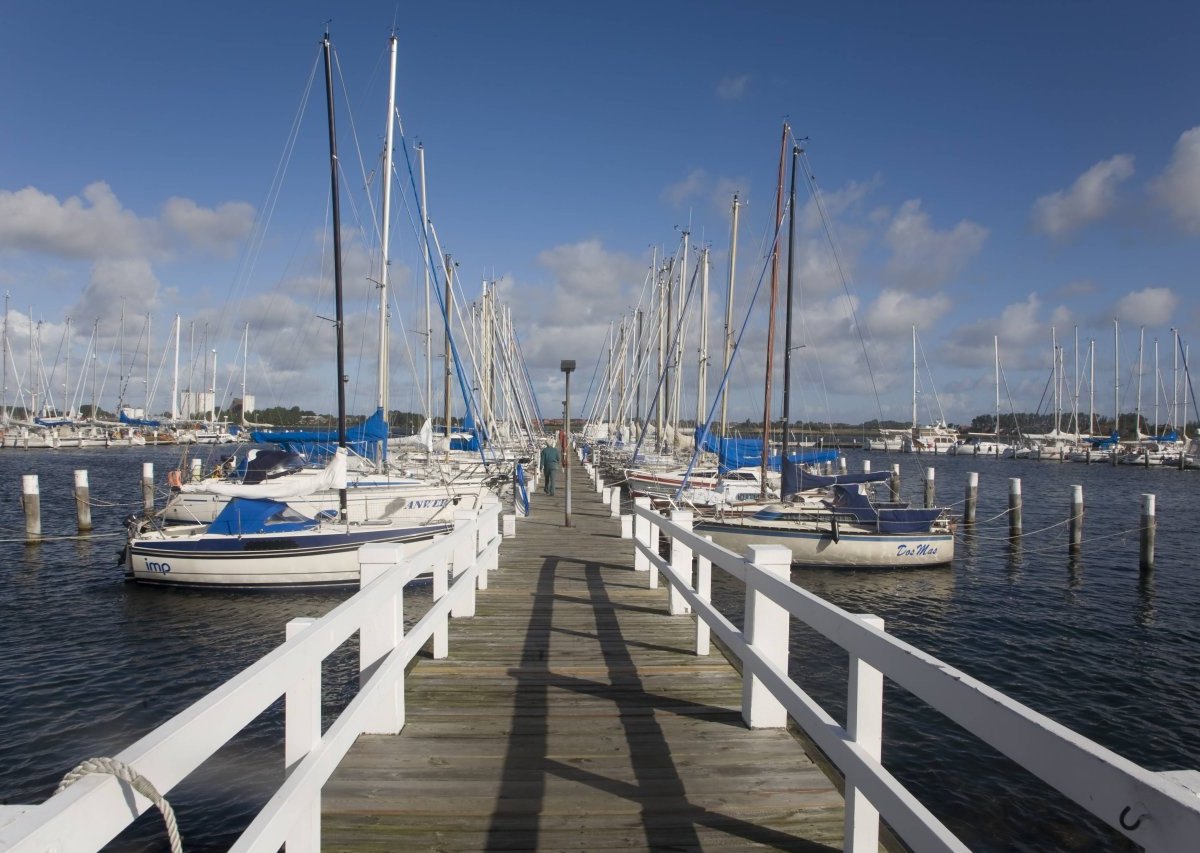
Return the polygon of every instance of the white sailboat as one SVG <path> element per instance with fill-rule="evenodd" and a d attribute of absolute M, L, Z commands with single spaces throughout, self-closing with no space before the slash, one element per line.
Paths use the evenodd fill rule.
<path fill-rule="evenodd" d="M 126 551 L 128 576 L 142 583 L 217 587 L 300 586 L 349 584 L 358 582 L 357 551 L 363 544 L 420 541 L 452 529 L 448 522 L 419 523 L 396 517 L 355 521 L 349 517 L 346 481 L 346 423 L 344 331 L 339 193 L 330 40 L 327 32 L 323 42 L 330 145 L 334 279 L 336 314 L 338 421 L 338 450 L 320 477 L 226 487 L 229 499 L 211 523 L 181 530 L 142 524 L 134 526 Z M 305 490 L 310 494 L 337 492 L 338 507 L 307 518 L 281 497 L 302 497 Z M 392 51 L 394 76 L 395 40 L 393 36 Z M 247 489 L 257 497 L 245 497 Z"/>

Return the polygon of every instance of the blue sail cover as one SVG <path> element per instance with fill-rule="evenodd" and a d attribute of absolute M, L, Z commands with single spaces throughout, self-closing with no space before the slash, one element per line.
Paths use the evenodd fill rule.
<path fill-rule="evenodd" d="M 453 450 L 478 451 L 481 446 L 481 439 L 486 442 L 486 430 L 477 429 L 475 422 L 469 410 L 463 420 L 461 432 L 470 434 L 470 438 L 451 438 L 450 447 Z"/>
<path fill-rule="evenodd" d="M 256 443 L 276 444 L 291 452 L 304 454 L 310 459 L 319 460 L 332 456 L 338 445 L 337 428 L 316 430 L 251 431 L 251 439 Z M 381 408 L 361 423 L 347 428 L 346 444 L 349 449 L 361 456 L 368 457 L 375 455 L 376 446 L 388 438 L 388 429 Z"/>
<path fill-rule="evenodd" d="M 804 471 L 800 463 L 790 460 L 782 468 L 782 495 L 789 496 L 799 492 L 830 487 L 839 484 L 854 484 L 886 481 L 891 473 L 884 471 L 865 473 L 851 473 L 826 476 L 811 474 Z"/>
<path fill-rule="evenodd" d="M 286 503 L 268 499 L 238 497 L 230 499 L 207 529 L 206 533 L 235 536 L 268 532 L 288 532 L 310 529 L 318 525 L 311 519 L 296 519 Z"/>
<path fill-rule="evenodd" d="M 161 425 L 159 420 L 145 419 L 137 419 L 128 417 L 123 410 L 118 415 L 119 422 L 125 425 L 134 426 L 157 427 Z"/>
<path fill-rule="evenodd" d="M 834 500 L 826 503 L 840 512 L 852 515 L 859 524 L 876 525 L 879 532 L 893 534 L 914 534 L 930 532 L 932 525 L 942 513 L 942 508 L 876 507 L 867 495 L 860 493 L 857 487 L 849 488 L 844 485 L 834 485 Z"/>
<path fill-rule="evenodd" d="M 697 442 L 701 450 L 717 453 L 720 469 L 723 473 L 737 468 L 762 466 L 762 440 L 746 438 L 721 438 L 708 430 L 702 428 L 697 431 Z M 789 461 L 799 464 L 810 464 L 836 460 L 839 456 L 839 451 L 833 450 L 805 448 L 788 452 Z M 768 460 L 768 469 L 774 471 L 780 471 L 781 458 L 779 453 L 772 453 Z"/>

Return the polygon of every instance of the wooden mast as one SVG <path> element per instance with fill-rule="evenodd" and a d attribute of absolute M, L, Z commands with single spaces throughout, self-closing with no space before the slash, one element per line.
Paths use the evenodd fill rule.
<path fill-rule="evenodd" d="M 344 308 L 343 304 L 338 167 L 336 140 L 330 38 L 327 30 L 322 41 L 326 86 L 331 178 L 331 205 L 333 237 L 337 386 L 338 424 L 338 448 L 346 448 L 346 415 L 344 339 Z M 340 519 L 345 520 L 347 516 L 347 493 L 344 484 L 339 490 Z"/>

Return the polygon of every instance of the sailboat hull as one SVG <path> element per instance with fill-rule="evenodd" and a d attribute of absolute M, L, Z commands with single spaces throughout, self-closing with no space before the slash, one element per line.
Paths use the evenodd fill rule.
<path fill-rule="evenodd" d="M 712 536 L 714 542 L 738 553 L 745 553 L 750 544 L 770 544 L 783 545 L 792 551 L 792 565 L 838 568 L 934 567 L 951 563 L 954 556 L 954 534 L 948 533 L 885 534 L 871 531 L 855 531 L 852 525 L 840 524 L 836 536 L 831 520 L 773 525 L 734 521 L 726 522 L 707 521 L 696 524 L 695 530 Z"/>
<path fill-rule="evenodd" d="M 331 526 L 317 530 L 259 534 L 244 537 L 202 534 L 135 539 L 128 544 L 127 575 L 136 582 L 161 586 L 228 587 L 234 588 L 335 586 L 357 584 L 359 580 L 358 551 L 365 544 L 418 542 L 452 530 L 452 524 L 416 526 Z"/>

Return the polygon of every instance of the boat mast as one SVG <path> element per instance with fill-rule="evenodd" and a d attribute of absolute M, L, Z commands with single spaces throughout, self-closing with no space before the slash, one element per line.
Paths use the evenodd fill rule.
<path fill-rule="evenodd" d="M 709 286 L 708 275 L 709 270 L 708 247 L 706 244 L 701 251 L 701 300 L 698 351 L 697 412 L 694 426 L 699 427 L 705 417 L 707 407 L 708 339 L 708 324 L 709 318 L 708 295 Z"/>
<path fill-rule="evenodd" d="M 210 394 L 210 402 L 209 421 L 215 429 L 217 405 L 216 399 L 217 379 L 217 348 L 212 348 L 212 372 Z"/>
<path fill-rule="evenodd" d="M 994 339 L 995 389 L 995 432 L 998 443 L 999 438 L 1000 424 L 1000 386 L 999 365 L 998 342 L 998 334 Z"/>
<path fill-rule="evenodd" d="M 344 312 L 342 286 L 342 270 L 338 171 L 331 57 L 331 45 L 327 29 L 322 41 L 327 99 L 328 130 L 331 172 L 331 183 L 335 308 L 338 425 L 338 448 L 346 448 L 346 413 L 344 347 Z M 347 493 L 344 483 L 339 491 L 340 519 L 347 520 Z"/>
<path fill-rule="evenodd" d="M 425 156 L 423 144 L 419 144 L 417 149 L 421 184 L 421 208 L 424 261 L 423 265 L 425 300 L 425 344 L 426 366 L 425 411 L 426 419 L 432 419 L 432 378 L 433 374 L 432 363 L 432 330 L 429 228 L 426 195 Z"/>
<path fill-rule="evenodd" d="M 389 38 L 390 69 L 384 156 L 384 175 L 382 193 L 381 267 L 379 285 L 379 329 L 378 406 L 383 415 L 386 424 L 390 424 L 388 412 L 389 357 L 388 274 L 390 261 L 389 244 L 391 189 L 397 53 L 397 39 L 394 34 Z M 387 440 L 382 441 L 381 460 L 387 460 Z"/>
<path fill-rule="evenodd" d="M 918 434 L 917 390 L 918 386 L 917 355 L 916 325 L 912 325 L 912 402 L 911 429 L 914 442 Z"/>
<path fill-rule="evenodd" d="M 452 290 L 453 268 L 451 255 L 447 252 L 444 257 L 445 289 L 444 361 L 444 418 L 447 454 L 449 454 L 451 430 L 451 333 L 452 329 L 451 322 L 453 311 L 453 294 Z"/>
<path fill-rule="evenodd" d="M 777 183 L 775 227 L 772 248 L 772 269 L 768 329 L 766 345 L 766 362 L 764 395 L 763 438 L 761 469 L 760 497 L 766 498 L 769 464 L 771 427 L 771 400 L 775 315 L 778 298 L 779 256 L 779 231 L 782 221 L 782 197 L 787 139 L 791 129 L 786 121 L 782 131 Z"/>
<path fill-rule="evenodd" d="M 732 203 L 732 215 L 729 268 L 725 316 L 723 378 L 728 376 L 732 356 L 733 342 L 733 300 L 736 266 L 739 213 L 740 204 L 738 194 L 735 192 Z M 727 387 L 722 391 L 721 410 L 721 439 L 727 438 L 727 411 L 728 391 Z"/>
<path fill-rule="evenodd" d="M 1119 321 L 1114 319 L 1114 430 L 1118 440 L 1120 436 L 1119 429 L 1119 392 L 1120 388 L 1119 377 Z"/>
<path fill-rule="evenodd" d="M 171 418 L 173 423 L 178 420 L 178 380 L 180 341 L 181 323 L 181 318 L 178 313 L 175 318 L 175 333 L 174 364 L 171 405 Z"/>
<path fill-rule="evenodd" d="M 781 451 L 781 474 L 788 459 L 789 434 L 790 428 L 790 392 L 793 320 L 793 290 L 794 268 L 795 230 L 796 177 L 797 164 L 800 151 L 799 146 L 793 145 L 789 197 L 788 261 L 786 291 L 783 408 L 783 427 Z"/>
<path fill-rule="evenodd" d="M 0 384 L 2 384 L 2 409 L 0 413 L 3 423 L 7 423 L 9 419 L 7 404 L 8 340 L 8 326 L 10 293 L 6 290 L 3 324 L 2 340 L 0 347 L 3 351 L 3 370 L 0 376 Z"/>
<path fill-rule="evenodd" d="M 241 406 L 240 419 L 243 426 L 247 424 L 246 417 L 246 393 L 247 379 L 248 357 L 248 346 L 249 324 L 247 323 L 244 329 L 243 352 L 243 369 L 241 393 Z"/>
<path fill-rule="evenodd" d="M 1143 362 L 1144 340 L 1144 327 L 1139 327 L 1139 334 L 1138 363 L 1136 390 L 1135 424 L 1134 441 L 1140 441 L 1142 436 L 1141 427 L 1141 411 L 1142 389 Z"/>
<path fill-rule="evenodd" d="M 145 389 L 145 405 L 143 414 L 143 418 L 148 418 L 150 411 L 150 384 L 149 379 L 150 375 L 151 363 L 150 343 L 151 339 L 151 315 L 148 311 L 146 318 L 146 373 L 144 381 Z"/>

